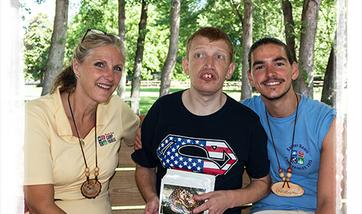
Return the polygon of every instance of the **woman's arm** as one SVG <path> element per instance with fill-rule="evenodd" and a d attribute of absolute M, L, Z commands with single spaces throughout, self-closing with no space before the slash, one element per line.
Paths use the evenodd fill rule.
<path fill-rule="evenodd" d="M 53 181 L 53 164 L 50 149 L 50 124 L 49 116 L 47 113 L 46 106 L 39 102 L 30 102 L 26 104 L 25 125 L 24 159 L 24 195 L 26 203 L 29 209 L 30 213 L 41 214 L 51 214 L 66 213 L 58 207 L 54 202 L 54 187 L 52 183 Z"/>
<path fill-rule="evenodd" d="M 28 185 L 24 186 L 24 196 L 28 207 L 31 214 L 64 214 L 65 212 L 57 206 L 54 202 L 54 188 L 52 184 L 44 184 L 40 185 Z"/>

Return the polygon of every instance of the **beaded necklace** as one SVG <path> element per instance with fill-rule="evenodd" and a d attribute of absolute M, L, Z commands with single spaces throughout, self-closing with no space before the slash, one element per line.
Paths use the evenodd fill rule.
<path fill-rule="evenodd" d="M 287 169 L 286 176 L 285 175 L 283 170 L 281 167 L 274 140 L 273 133 L 272 133 L 268 114 L 266 109 L 265 112 L 269 131 L 271 136 L 271 139 L 278 165 L 278 172 L 279 176 L 282 180 L 282 182 L 277 182 L 272 185 L 272 192 L 280 196 L 289 197 L 291 197 L 300 196 L 304 194 L 304 192 L 303 188 L 298 185 L 291 182 L 292 172 L 291 161 L 292 163 L 292 153 L 294 145 L 295 131 L 298 116 L 299 100 L 298 96 L 299 95 L 295 94 L 297 102 L 296 109 L 296 113 L 294 121 L 292 137 L 292 141 L 290 150 L 289 164 Z M 284 188 L 286 184 L 287 188 Z"/>
<path fill-rule="evenodd" d="M 89 198 L 96 198 L 99 194 L 101 190 L 101 184 L 98 180 L 99 170 L 97 158 L 97 125 L 96 123 L 97 117 L 95 114 L 95 132 L 94 136 L 95 140 L 95 162 L 96 166 L 94 170 L 94 179 L 90 179 L 90 170 L 87 164 L 86 158 L 85 157 L 84 150 L 82 144 L 84 144 L 84 142 L 80 137 L 80 135 L 76 124 L 75 119 L 72 108 L 70 102 L 70 93 L 68 93 L 68 103 L 73 123 L 74 124 L 78 139 L 82 154 L 85 166 L 85 170 L 84 173 L 86 177 L 86 179 L 81 186 L 81 192 L 84 197 Z M 96 111 L 97 113 L 97 108 Z"/>

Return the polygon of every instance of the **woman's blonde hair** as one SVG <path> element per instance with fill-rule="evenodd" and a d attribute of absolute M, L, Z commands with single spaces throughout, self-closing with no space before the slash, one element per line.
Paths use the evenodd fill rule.
<path fill-rule="evenodd" d="M 85 60 L 91 50 L 99 47 L 109 45 L 113 45 L 119 49 L 123 60 L 125 60 L 125 55 L 124 51 L 121 47 L 121 43 L 119 37 L 101 31 L 88 29 L 81 41 L 76 47 L 73 52 L 72 61 L 76 60 L 81 63 Z M 54 81 L 53 86 L 50 93 L 54 93 L 59 86 L 59 92 L 72 92 L 75 88 L 77 83 L 77 79 L 73 70 L 73 66 L 71 64 L 58 74 Z"/>

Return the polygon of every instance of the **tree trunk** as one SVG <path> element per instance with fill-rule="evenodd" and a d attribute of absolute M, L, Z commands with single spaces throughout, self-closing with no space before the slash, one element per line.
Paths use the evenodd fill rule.
<path fill-rule="evenodd" d="M 56 0 L 55 16 L 54 21 L 53 31 L 51 41 L 51 45 L 49 51 L 49 55 L 44 78 L 44 82 L 41 95 L 47 94 L 51 89 L 53 80 L 61 69 L 63 68 L 63 64 L 65 48 L 68 16 L 68 10 L 69 0 Z"/>
<path fill-rule="evenodd" d="M 176 62 L 176 60 L 178 45 L 179 30 L 180 24 L 180 10 L 181 0 L 172 0 L 171 13 L 171 32 L 167 57 L 163 67 L 161 75 L 160 96 L 162 96 L 168 94 L 171 82 L 171 74 L 173 69 Z"/>
<path fill-rule="evenodd" d="M 297 61 L 296 57 L 295 42 L 295 38 L 294 27 L 295 27 L 293 18 L 293 14 L 292 5 L 289 0 L 282 0 L 282 7 L 284 20 L 285 32 L 286 43 L 289 48 L 290 48 L 293 60 L 296 61 Z"/>
<path fill-rule="evenodd" d="M 250 84 L 248 80 L 249 63 L 248 62 L 248 55 L 252 42 L 252 25 L 253 21 L 252 17 L 253 5 L 252 0 L 244 0 L 244 7 L 243 28 L 243 53 L 242 74 L 242 82 L 241 95 L 241 99 L 243 99 L 251 97 L 252 91 Z"/>
<path fill-rule="evenodd" d="M 147 0 L 142 0 L 141 17 L 140 16 L 139 29 L 139 34 L 137 42 L 137 46 L 134 64 L 133 69 L 133 77 L 131 91 L 131 107 L 134 112 L 138 114 L 139 114 L 140 87 L 141 75 L 141 74 L 143 55 L 144 49 L 144 45 L 147 29 L 146 31 L 148 5 L 146 1 Z"/>
<path fill-rule="evenodd" d="M 125 40 L 125 22 L 126 18 L 125 13 L 125 0 L 119 0 L 118 3 L 119 14 L 118 18 L 119 30 L 119 35 L 121 43 L 121 47 L 124 54 L 125 52 L 125 48 L 124 44 Z M 124 66 L 120 83 L 117 89 L 117 93 L 121 98 L 125 98 L 126 86 L 127 70 L 125 66 L 124 64 Z"/>
<path fill-rule="evenodd" d="M 302 14 L 302 22 L 301 37 L 299 53 L 299 76 L 295 84 L 295 89 L 296 91 L 312 98 L 313 98 L 313 77 L 314 55 L 314 51 L 315 39 L 318 17 L 318 13 L 320 5 L 320 0 L 304 0 L 304 4 Z"/>
<path fill-rule="evenodd" d="M 323 102 L 331 106 L 335 107 L 336 93 L 335 78 L 336 74 L 335 65 L 335 56 L 334 49 L 332 46 L 331 50 L 324 78 L 323 85 L 321 100 Z"/>

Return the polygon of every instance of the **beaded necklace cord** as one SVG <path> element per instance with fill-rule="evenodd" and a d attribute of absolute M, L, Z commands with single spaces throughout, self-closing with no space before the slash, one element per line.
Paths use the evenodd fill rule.
<path fill-rule="evenodd" d="M 297 101 L 296 112 L 294 122 L 292 138 L 291 150 L 289 159 L 289 163 L 287 171 L 286 176 L 285 176 L 280 164 L 280 163 L 276 149 L 274 138 L 272 133 L 268 114 L 266 109 L 265 112 L 268 125 L 268 127 L 271 137 L 274 150 L 278 165 L 278 172 L 280 177 L 283 181 L 283 186 L 284 188 L 285 184 L 290 188 L 289 183 L 291 179 L 292 173 L 292 169 L 291 165 L 292 159 L 292 153 L 294 145 L 295 131 L 296 124 L 298 116 L 299 99 L 297 94 L 295 92 L 295 94 Z"/>
<path fill-rule="evenodd" d="M 90 179 L 90 170 L 87 163 L 82 144 L 84 144 L 84 140 L 80 138 L 79 130 L 78 129 L 70 102 L 70 93 L 68 93 L 68 103 L 73 123 L 74 124 L 79 143 L 83 158 L 85 166 L 85 170 L 84 173 L 86 177 L 86 181 L 82 183 L 81 189 L 81 193 L 87 198 L 95 198 L 100 193 L 102 184 L 98 181 L 99 170 L 97 156 L 97 122 L 96 124 L 97 116 L 97 109 L 96 107 L 95 116 L 95 132 L 94 136 L 95 140 L 94 146 L 95 144 L 95 160 L 94 179 Z"/>

